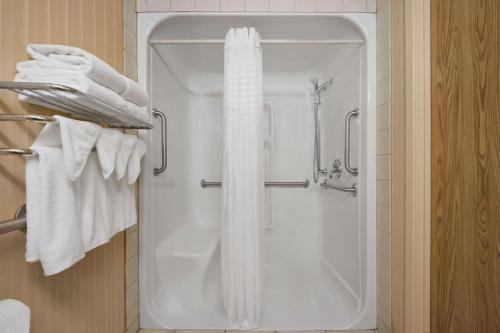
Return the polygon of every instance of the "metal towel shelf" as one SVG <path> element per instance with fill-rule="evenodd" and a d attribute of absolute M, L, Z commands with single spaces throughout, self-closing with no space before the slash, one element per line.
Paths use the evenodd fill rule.
<path fill-rule="evenodd" d="M 41 105 L 70 114 L 77 118 L 94 122 L 116 128 L 143 129 L 153 129 L 152 125 L 133 116 L 132 116 L 121 110 L 111 106 L 91 96 L 76 89 L 67 86 L 47 83 L 36 83 L 5 81 L 0 81 L 0 89 L 6 89 L 28 97 L 38 101 Z M 34 119 L 9 119 L 17 121 L 21 120 L 34 121 L 39 121 Z"/>

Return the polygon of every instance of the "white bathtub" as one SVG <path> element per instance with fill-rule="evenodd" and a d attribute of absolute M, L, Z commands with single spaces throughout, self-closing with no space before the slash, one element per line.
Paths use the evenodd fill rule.
<path fill-rule="evenodd" d="M 363 40 L 362 44 L 292 44 L 263 44 L 264 88 L 268 126 L 266 141 L 266 179 L 274 181 L 311 181 L 308 188 L 267 188 L 267 222 L 263 308 L 260 330 L 367 329 L 376 327 L 375 270 L 375 58 L 375 14 L 239 14 L 229 13 L 199 14 L 141 13 L 138 17 L 139 82 L 152 92 L 152 106 L 166 114 L 168 121 L 168 164 L 166 172 L 154 177 L 151 169 L 159 166 L 161 150 L 160 121 L 153 119 L 155 130 L 139 133 L 151 145 L 144 164 L 140 201 L 140 302 L 141 328 L 227 329 L 227 320 L 222 303 L 219 237 L 219 226 L 221 213 L 220 188 L 201 188 L 200 180 L 220 181 L 222 160 L 221 143 L 223 68 L 223 45 L 218 43 L 198 44 L 149 44 L 153 40 L 221 40 L 229 28 L 235 26 L 255 26 L 263 39 L 298 40 Z M 313 139 L 314 131 L 310 80 L 313 76 L 322 80 L 333 79 L 333 85 L 322 94 L 322 168 L 330 168 L 335 159 L 344 160 L 345 115 L 352 109 L 360 108 L 360 115 L 352 124 L 352 164 L 360 168 L 359 177 L 352 176 L 344 170 L 339 185 L 357 184 L 358 195 L 322 188 L 312 181 Z"/>

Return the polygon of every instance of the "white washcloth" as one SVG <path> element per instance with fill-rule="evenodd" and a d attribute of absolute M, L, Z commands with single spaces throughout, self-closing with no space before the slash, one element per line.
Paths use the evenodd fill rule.
<path fill-rule="evenodd" d="M 29 333 L 30 329 L 30 308 L 21 302 L 16 300 L 10 299 L 5 299 L 0 302 L 0 329 L 2 333 Z"/>
<path fill-rule="evenodd" d="M 69 178 L 74 181 L 79 178 L 85 166 L 88 157 L 96 142 L 102 129 L 99 125 L 89 122 L 76 120 L 55 115 L 59 125 L 62 147 L 64 155 L 64 163 L 66 166 L 66 172 Z"/>
<path fill-rule="evenodd" d="M 127 88 L 127 82 L 125 77 L 119 73 L 109 65 L 94 55 L 88 52 L 76 47 L 62 45 L 44 44 L 28 44 L 27 49 L 28 54 L 35 60 L 41 60 L 49 64 L 51 69 L 69 69 L 79 71 L 91 80 L 108 88 L 120 94 L 124 92 Z"/>
<path fill-rule="evenodd" d="M 265 192 L 264 188 L 263 137 L 262 117 L 263 113 L 263 86 L 262 53 L 260 46 L 260 37 L 254 28 L 230 29 L 226 36 L 225 44 L 224 73 L 223 136 L 222 214 L 221 229 L 221 259 L 223 303 L 232 329 L 250 329 L 259 327 L 262 306 L 264 239 L 264 204 Z"/>
<path fill-rule="evenodd" d="M 107 128 L 103 128 L 97 140 L 96 145 L 97 153 L 102 172 L 104 179 L 108 179 L 110 175 L 111 175 L 115 168 L 116 159 L 123 135 L 119 130 Z"/>
<path fill-rule="evenodd" d="M 147 146 L 145 142 L 141 139 L 137 139 L 136 143 L 130 157 L 127 167 L 128 184 L 130 185 L 136 182 L 141 170 L 141 159 L 145 154 L 147 150 Z"/>
<path fill-rule="evenodd" d="M 127 101 L 117 93 L 91 80 L 87 77 L 76 72 L 72 72 L 67 70 L 47 70 L 43 71 L 37 70 L 26 70 L 18 73 L 15 77 L 15 81 L 20 82 L 39 82 L 63 85 L 76 89 L 93 97 L 106 104 L 143 121 L 149 121 L 149 116 L 146 107 L 136 105 Z M 84 98 L 74 94 L 62 92 L 65 97 L 71 100 L 75 103 L 91 107 L 93 104 Z M 23 101 L 65 111 L 65 110 L 54 106 L 48 105 L 35 99 L 25 95 L 19 94 L 19 99 Z"/>
<path fill-rule="evenodd" d="M 115 174 L 117 180 L 121 180 L 125 174 L 127 170 L 127 166 L 131 155 L 137 140 L 136 135 L 124 134 L 117 154 L 115 168 Z"/>

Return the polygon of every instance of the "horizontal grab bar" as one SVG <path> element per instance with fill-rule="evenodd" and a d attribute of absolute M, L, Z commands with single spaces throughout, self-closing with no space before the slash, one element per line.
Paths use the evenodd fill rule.
<path fill-rule="evenodd" d="M 302 187 L 307 188 L 309 185 L 309 181 L 310 180 L 306 179 L 302 182 L 278 182 L 274 181 L 266 182 L 263 184 L 267 187 Z M 219 187 L 223 184 L 221 182 L 207 181 L 203 178 L 200 183 L 202 188 L 211 187 Z"/>
<path fill-rule="evenodd" d="M 356 197 L 357 195 L 357 184 L 355 183 L 350 187 L 341 186 L 327 183 L 327 180 L 323 181 L 325 182 L 320 183 L 320 186 L 326 188 L 333 189 L 338 191 L 352 193 L 353 197 Z"/>

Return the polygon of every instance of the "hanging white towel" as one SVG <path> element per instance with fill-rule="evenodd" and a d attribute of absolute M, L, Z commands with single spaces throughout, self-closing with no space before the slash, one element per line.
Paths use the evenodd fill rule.
<path fill-rule="evenodd" d="M 96 142 L 96 141 L 100 134 L 102 129 L 99 125 L 89 122 L 76 120 L 56 115 L 54 117 L 57 121 L 59 126 L 62 148 L 64 155 L 64 163 L 66 167 L 66 173 L 71 180 L 76 180 L 81 174 L 85 166 L 88 157 Z"/>
<path fill-rule="evenodd" d="M 93 97 L 104 103 L 139 119 L 145 121 L 149 121 L 149 116 L 147 111 L 147 107 L 137 105 L 127 101 L 121 96 L 115 92 L 91 80 L 87 77 L 76 72 L 65 70 L 48 70 L 44 71 L 26 70 L 18 73 L 15 77 L 15 81 L 20 82 L 39 82 L 63 85 L 76 89 Z M 76 103 L 92 107 L 93 103 L 80 96 L 71 93 L 61 92 L 62 95 Z M 59 108 L 43 103 L 38 100 L 19 93 L 19 99 L 23 101 L 44 106 L 58 109 Z M 58 110 L 64 111 L 62 108 Z"/>
<path fill-rule="evenodd" d="M 128 184 L 130 185 L 135 183 L 140 173 L 141 169 L 141 165 L 140 163 L 142 158 L 145 154 L 147 150 L 147 146 L 145 142 L 141 139 L 137 139 L 136 143 L 130 157 L 127 167 L 127 172 Z"/>
<path fill-rule="evenodd" d="M 252 28 L 230 29 L 226 36 L 225 50 L 224 85 L 223 136 L 223 174 L 222 181 L 223 215 L 221 229 L 222 282 L 224 306 L 229 319 L 229 326 L 234 329 L 250 329 L 259 327 L 262 298 L 264 218 L 264 183 L 262 115 L 263 111 L 263 87 L 262 54 L 259 34 Z"/>
<path fill-rule="evenodd" d="M 2 333 L 29 333 L 30 329 L 30 310 L 28 306 L 19 301 L 11 299 L 5 299 L 0 302 L 0 329 Z"/>
<path fill-rule="evenodd" d="M 108 128 L 103 128 L 96 142 L 96 148 L 98 156 L 99 161 L 104 179 L 108 179 L 113 172 L 115 168 L 117 154 L 120 146 L 123 135 L 119 130 Z"/>
<path fill-rule="evenodd" d="M 136 135 L 124 134 L 117 154 L 115 168 L 115 174 L 117 180 L 121 180 L 126 173 L 129 160 L 137 140 Z"/>

